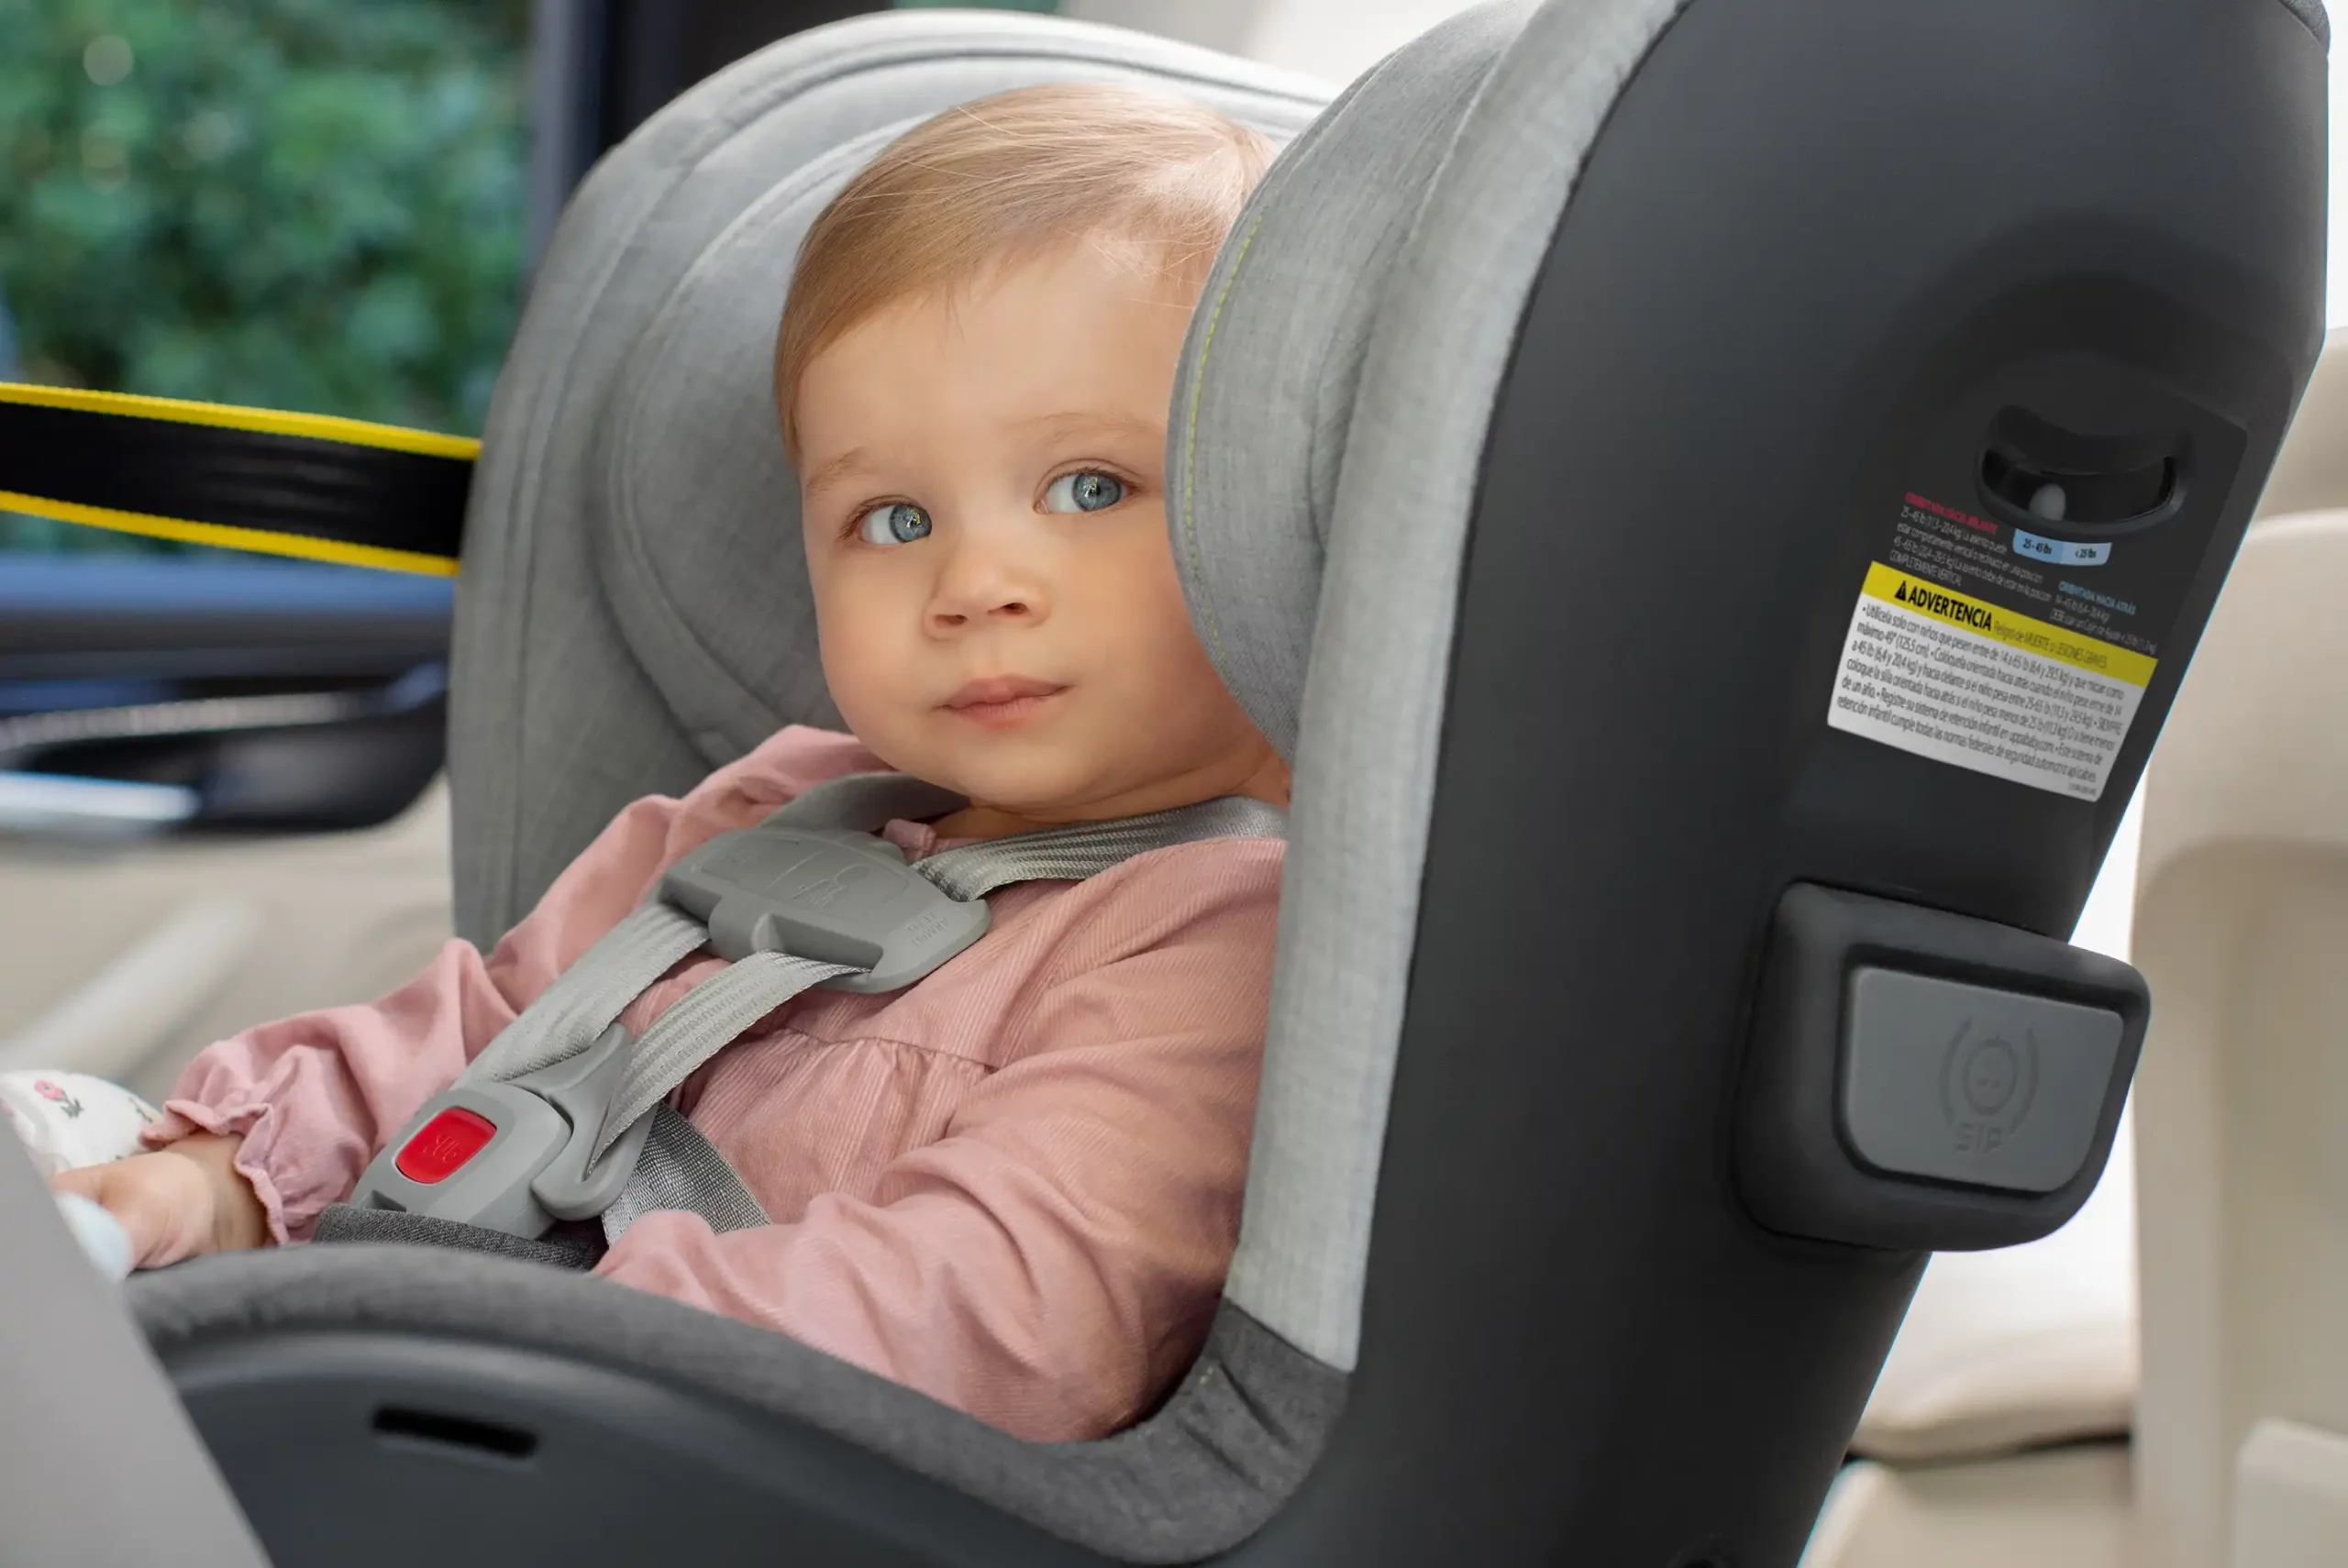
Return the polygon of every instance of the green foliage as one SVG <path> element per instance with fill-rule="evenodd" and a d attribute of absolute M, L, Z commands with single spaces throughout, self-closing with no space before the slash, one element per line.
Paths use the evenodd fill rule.
<path fill-rule="evenodd" d="M 526 0 L 0 0 L 0 284 L 27 380 L 348 415 L 444 430 L 477 431 L 516 309 L 526 232 Z M 105 536 L 61 528 L 58 543 L 101 545 Z"/>

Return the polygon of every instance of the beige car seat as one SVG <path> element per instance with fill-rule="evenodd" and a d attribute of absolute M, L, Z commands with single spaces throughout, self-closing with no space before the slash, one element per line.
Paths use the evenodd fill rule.
<path fill-rule="evenodd" d="M 2137 953 L 2158 999 L 2139 1085 L 2144 1360 L 2137 1441 L 2138 1559 L 2151 1568 L 2286 1568 L 2348 1562 L 2348 509 L 2280 518 L 2250 536 L 2176 709 L 2148 790 Z M 2336 429 L 2322 456 L 2338 469 L 2348 445 Z"/>

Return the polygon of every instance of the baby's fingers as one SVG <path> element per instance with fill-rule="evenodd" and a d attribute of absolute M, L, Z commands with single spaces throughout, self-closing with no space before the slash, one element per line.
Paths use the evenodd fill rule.
<path fill-rule="evenodd" d="M 74 1194 L 105 1206 L 102 1187 L 108 1165 L 101 1165 L 69 1169 L 54 1174 L 50 1179 L 51 1187 L 58 1192 Z"/>
<path fill-rule="evenodd" d="M 159 1153 L 66 1171 L 52 1178 L 52 1187 L 93 1200 L 112 1214 L 127 1236 L 136 1267 L 159 1267 L 193 1255 L 209 1229 L 208 1193 L 202 1170 L 186 1159 Z"/>

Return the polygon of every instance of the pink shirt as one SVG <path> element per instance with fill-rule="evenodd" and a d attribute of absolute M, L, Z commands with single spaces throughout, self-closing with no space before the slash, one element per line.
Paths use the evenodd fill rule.
<path fill-rule="evenodd" d="M 1202 1343 L 1235 1245 L 1270 981 L 1281 844 L 1235 838 L 1154 850 L 1085 882 L 1022 883 L 991 895 L 991 930 L 918 986 L 879 997 L 815 989 L 777 1010 L 679 1088 L 674 1100 L 732 1165 L 776 1222 L 721 1236 L 687 1212 L 656 1212 L 633 1225 L 596 1269 L 604 1277 L 782 1331 L 1035 1441 L 1097 1438 L 1137 1419 L 1182 1375 Z M 188 1068 L 150 1143 L 205 1130 L 244 1136 L 240 1158 L 280 1242 L 305 1237 L 324 1206 L 347 1197 L 371 1155 L 582 952 L 651 892 L 662 869 L 715 834 L 752 824 L 816 781 L 882 765 L 852 736 L 792 727 L 678 801 L 650 797 L 625 809 L 489 956 L 453 940 L 419 977 L 374 1004 L 322 1010 L 260 1027 L 206 1049 Z M 623 1016 L 637 1030 L 724 966 L 706 952 L 687 958 Z M 928 826 L 899 821 L 886 831 L 914 858 L 943 846 Z"/>

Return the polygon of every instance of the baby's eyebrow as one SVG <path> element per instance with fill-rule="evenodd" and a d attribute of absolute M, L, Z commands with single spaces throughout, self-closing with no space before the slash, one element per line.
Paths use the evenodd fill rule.
<path fill-rule="evenodd" d="M 803 488 L 809 491 L 818 491 L 839 480 L 847 474 L 869 468 L 871 462 L 870 453 L 861 447 L 851 448 L 825 461 L 808 473 L 803 480 Z"/>
<path fill-rule="evenodd" d="M 1109 413 L 1097 410 L 1072 410 L 1037 415 L 1019 422 L 1025 425 L 1052 435 L 1097 434 L 1130 436 L 1162 443 L 1165 430 L 1164 421 L 1154 421 L 1122 413 Z"/>

